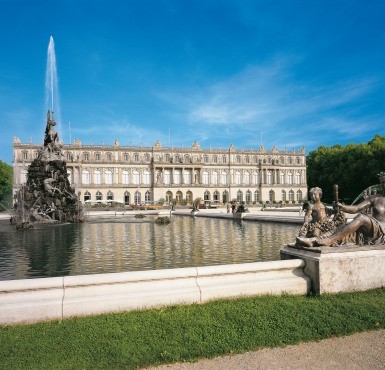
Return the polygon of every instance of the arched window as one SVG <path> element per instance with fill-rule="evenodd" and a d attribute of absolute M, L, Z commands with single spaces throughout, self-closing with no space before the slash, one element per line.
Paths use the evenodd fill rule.
<path fill-rule="evenodd" d="M 171 182 L 171 174 L 170 170 L 165 170 L 163 173 L 163 180 L 164 184 L 169 185 Z"/>
<path fill-rule="evenodd" d="M 292 165 L 293 163 L 293 158 L 292 157 L 288 157 L 288 164 Z"/>
<path fill-rule="evenodd" d="M 184 179 L 184 184 L 189 185 L 191 184 L 192 178 L 191 174 L 191 170 L 184 170 L 184 175 L 183 173 Z"/>
<path fill-rule="evenodd" d="M 267 174 L 267 184 L 272 184 L 272 175 L 271 171 L 268 171 Z"/>
<path fill-rule="evenodd" d="M 272 190 L 270 190 L 269 193 L 269 200 L 271 203 L 275 201 L 275 192 Z"/>
<path fill-rule="evenodd" d="M 254 202 L 260 202 L 260 194 L 259 190 L 255 190 L 254 195 Z"/>
<path fill-rule="evenodd" d="M 236 185 L 240 185 L 241 183 L 241 173 L 240 171 L 236 171 L 235 176 L 235 183 Z"/>
<path fill-rule="evenodd" d="M 222 200 L 224 204 L 228 203 L 229 201 L 229 194 L 227 190 L 225 190 L 222 194 Z"/>
<path fill-rule="evenodd" d="M 247 170 L 244 174 L 244 184 L 246 185 L 250 185 L 250 174 Z"/>
<path fill-rule="evenodd" d="M 114 200 L 114 196 L 113 192 L 109 191 L 108 190 L 107 197 L 107 201 L 112 201 Z"/>
<path fill-rule="evenodd" d="M 247 190 L 245 196 L 246 203 L 249 204 L 252 202 L 252 194 L 250 190 Z"/>
<path fill-rule="evenodd" d="M 208 185 L 209 183 L 209 173 L 207 171 L 203 171 L 202 176 L 202 181 L 204 185 Z"/>
<path fill-rule="evenodd" d="M 285 173 L 284 172 L 280 172 L 280 184 L 285 184 Z"/>
<path fill-rule="evenodd" d="M 71 169 L 67 169 L 67 177 L 70 185 L 71 185 L 73 180 L 72 179 L 72 171 Z"/>
<path fill-rule="evenodd" d="M 128 185 L 129 183 L 129 172 L 127 170 L 123 170 L 122 173 L 122 184 L 124 185 Z"/>
<path fill-rule="evenodd" d="M 129 205 L 130 203 L 130 193 L 127 191 L 125 191 L 124 196 L 124 203 L 125 205 Z"/>
<path fill-rule="evenodd" d="M 253 175 L 254 179 L 253 183 L 256 185 L 259 185 L 260 181 L 260 179 L 259 172 L 254 172 Z"/>
<path fill-rule="evenodd" d="M 295 191 L 291 190 L 289 192 L 289 201 L 294 201 L 294 192 Z"/>
<path fill-rule="evenodd" d="M 193 200 L 193 195 L 191 191 L 187 191 L 186 194 L 186 200 L 188 204 L 192 204 Z"/>
<path fill-rule="evenodd" d="M 148 189 L 145 194 L 145 201 L 146 203 L 150 203 L 151 201 L 151 193 Z"/>
<path fill-rule="evenodd" d="M 174 183 L 175 185 L 179 185 L 181 182 L 181 171 L 179 170 L 175 170 L 174 173 Z"/>
<path fill-rule="evenodd" d="M 183 198 L 183 195 L 181 191 L 177 191 L 176 194 L 176 201 L 179 205 L 180 204 Z"/>
<path fill-rule="evenodd" d="M 238 190 L 237 195 L 237 200 L 238 202 L 242 202 L 243 200 L 243 192 L 240 190 Z"/>
<path fill-rule="evenodd" d="M 282 190 L 281 197 L 282 197 L 282 201 L 285 202 L 286 202 L 287 198 L 286 191 L 284 190 Z"/>
<path fill-rule="evenodd" d="M 138 191 L 136 191 L 134 195 L 134 201 L 136 205 L 140 205 L 141 203 L 141 193 Z"/>
<path fill-rule="evenodd" d="M 82 181 L 83 185 L 89 185 L 90 183 L 90 172 L 87 170 L 83 170 L 82 173 Z"/>
<path fill-rule="evenodd" d="M 218 174 L 219 173 L 215 171 L 213 172 L 212 173 L 212 184 L 214 185 L 218 185 L 219 183 Z"/>
<path fill-rule="evenodd" d="M 101 192 L 99 191 L 97 191 L 96 196 L 96 200 L 98 201 L 102 201 L 103 197 Z"/>
<path fill-rule="evenodd" d="M 151 175 L 150 171 L 146 170 L 143 173 L 143 184 L 146 185 L 150 185 L 151 183 Z"/>
<path fill-rule="evenodd" d="M 109 185 L 113 184 L 113 175 L 111 170 L 106 170 L 105 173 L 105 183 Z"/>
<path fill-rule="evenodd" d="M 292 172 L 289 172 L 288 175 L 288 184 L 291 185 L 293 184 L 293 176 Z"/>
<path fill-rule="evenodd" d="M 296 195 L 296 199 L 298 202 L 302 201 L 302 192 L 301 190 L 297 190 Z"/>
<path fill-rule="evenodd" d="M 227 172 L 223 171 L 221 174 L 221 184 L 224 185 L 228 185 L 228 176 Z"/>
<path fill-rule="evenodd" d="M 138 185 L 140 185 L 140 172 L 136 170 L 134 170 L 133 173 L 133 184 Z"/>
<path fill-rule="evenodd" d="M 295 177 L 295 183 L 299 185 L 300 183 L 301 185 L 301 176 L 300 172 L 296 172 Z"/>
<path fill-rule="evenodd" d="M 171 191 L 167 191 L 166 194 L 166 203 L 170 204 L 171 203 L 173 199 L 173 195 Z"/>
<path fill-rule="evenodd" d="M 91 195 L 89 191 L 86 191 L 84 194 L 84 202 L 91 201 Z"/>
<path fill-rule="evenodd" d="M 220 195 L 219 191 L 215 190 L 217 191 L 214 191 L 213 196 L 213 201 L 219 203 L 220 201 Z"/>
<path fill-rule="evenodd" d="M 99 170 L 95 170 L 94 173 L 94 184 L 99 185 L 101 184 L 101 171 Z"/>
<path fill-rule="evenodd" d="M 204 199 L 205 201 L 209 201 L 210 199 L 210 193 L 207 189 L 204 193 Z"/>
<path fill-rule="evenodd" d="M 27 177 L 28 171 L 26 170 L 21 170 L 20 175 L 20 184 L 25 184 L 27 181 Z"/>

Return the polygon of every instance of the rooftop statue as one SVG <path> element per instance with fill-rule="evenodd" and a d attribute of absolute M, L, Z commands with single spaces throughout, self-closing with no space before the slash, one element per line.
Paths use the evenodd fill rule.
<path fill-rule="evenodd" d="M 350 223 L 343 222 L 338 225 L 331 226 L 330 230 L 322 230 L 322 227 L 312 235 L 307 234 L 303 236 L 300 234 L 296 240 L 295 246 L 312 248 L 315 247 L 331 247 L 349 244 L 360 245 L 385 245 L 385 172 L 380 172 L 379 177 L 382 191 L 381 194 L 375 194 L 368 196 L 360 203 L 356 205 L 346 205 L 339 202 L 337 196 L 333 206 L 334 215 L 338 215 L 341 222 L 343 213 L 357 214 Z M 316 200 L 315 203 L 320 203 Z M 322 225 L 323 221 L 319 224 Z"/>

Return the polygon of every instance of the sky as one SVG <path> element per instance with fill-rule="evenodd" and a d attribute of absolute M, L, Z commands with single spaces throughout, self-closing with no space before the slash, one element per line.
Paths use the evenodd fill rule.
<path fill-rule="evenodd" d="M 257 149 L 261 144 L 268 150 L 275 146 L 282 150 L 295 150 L 305 146 L 307 154 L 321 146 L 369 142 L 376 134 L 385 135 L 385 1 L 379 0 L 222 0 L 0 0 L 0 160 L 12 164 L 12 143 L 15 136 L 25 143 L 42 144 L 48 107 L 45 89 L 48 45 L 51 35 L 54 40 L 59 92 L 55 95 L 57 130 L 65 145 L 78 138 L 83 144 L 111 145 L 118 139 L 122 145 L 151 146 L 158 140 L 165 146 L 188 147 L 195 141 L 203 148 L 227 148 L 232 144 L 238 149 Z"/>

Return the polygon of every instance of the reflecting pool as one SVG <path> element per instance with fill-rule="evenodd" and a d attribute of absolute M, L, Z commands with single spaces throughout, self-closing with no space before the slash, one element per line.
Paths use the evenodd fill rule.
<path fill-rule="evenodd" d="M 130 216 L 121 216 L 113 218 L 96 218 L 81 224 L 40 225 L 30 230 L 16 230 L 6 221 L 0 221 L 0 280 L 19 279 L 73 275 L 160 269 L 279 260 L 279 249 L 285 244 L 294 240 L 298 232 L 298 225 L 221 219 L 172 215 L 172 223 L 164 225 L 155 224 L 155 216 L 147 216 L 141 219 Z"/>

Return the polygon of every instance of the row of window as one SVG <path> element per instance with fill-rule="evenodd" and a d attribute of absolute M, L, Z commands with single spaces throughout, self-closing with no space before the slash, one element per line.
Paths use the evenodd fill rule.
<path fill-rule="evenodd" d="M 95 197 L 95 202 L 100 202 L 105 200 L 109 202 L 114 201 L 122 202 L 126 204 L 132 204 L 130 203 L 141 204 L 142 202 L 142 195 L 140 191 L 135 191 L 133 200 L 131 197 L 131 193 L 127 191 L 125 192 L 122 200 L 115 200 L 113 192 L 109 190 L 107 193 L 106 199 L 103 199 L 103 194 L 98 190 Z M 249 189 L 245 193 L 239 189 L 237 192 L 237 201 L 249 203 L 256 202 L 261 202 L 260 191 L 255 189 L 253 198 L 253 193 Z M 229 196 L 229 192 L 226 190 L 221 193 L 217 190 L 212 193 L 207 190 L 204 193 L 204 200 L 209 201 L 227 203 L 230 201 Z M 294 191 L 292 190 L 288 191 L 282 190 L 281 195 L 281 201 L 295 201 L 299 202 L 303 200 L 303 195 L 301 190 Z M 166 191 L 166 202 L 170 203 L 176 199 L 177 204 L 183 200 L 183 194 L 181 191 L 177 191 L 174 199 L 174 194 L 170 191 Z M 152 202 L 151 192 L 149 190 L 144 193 L 144 202 L 148 203 Z M 86 191 L 83 198 L 85 203 L 94 201 L 91 197 L 91 192 Z M 188 191 L 186 193 L 185 200 L 192 205 L 193 196 L 192 192 Z M 269 201 L 272 202 L 276 201 L 276 194 L 274 190 L 269 190 Z"/>
<path fill-rule="evenodd" d="M 170 154 L 166 153 L 166 154 L 156 156 L 156 161 L 170 163 L 188 163 L 199 162 L 215 164 L 228 164 L 228 155 L 212 155 L 194 156 L 194 158 L 189 155 Z M 304 158 L 299 156 L 294 157 L 292 156 L 281 156 L 277 158 L 273 158 L 271 155 L 264 158 L 257 156 L 253 156 L 245 155 L 247 156 L 235 155 L 235 164 L 257 164 L 261 163 L 266 164 L 275 164 L 282 165 L 286 164 L 291 165 L 295 164 L 298 165 L 303 165 Z M 88 152 L 83 152 L 80 158 L 84 161 L 100 161 L 103 159 L 106 161 L 112 161 L 114 157 L 112 152 L 108 152 L 103 154 L 99 152 L 92 153 Z M 138 163 L 142 161 L 149 163 L 151 160 L 151 155 L 148 153 L 141 154 L 139 153 L 135 153 L 131 155 L 128 153 L 122 153 L 122 160 L 127 162 L 131 160 Z M 70 162 L 77 161 L 72 152 L 68 151 L 65 154 L 66 161 Z M 22 160 L 29 160 L 29 151 L 22 151 Z M 37 158 L 38 154 L 38 151 L 34 151 L 33 158 Z"/>

